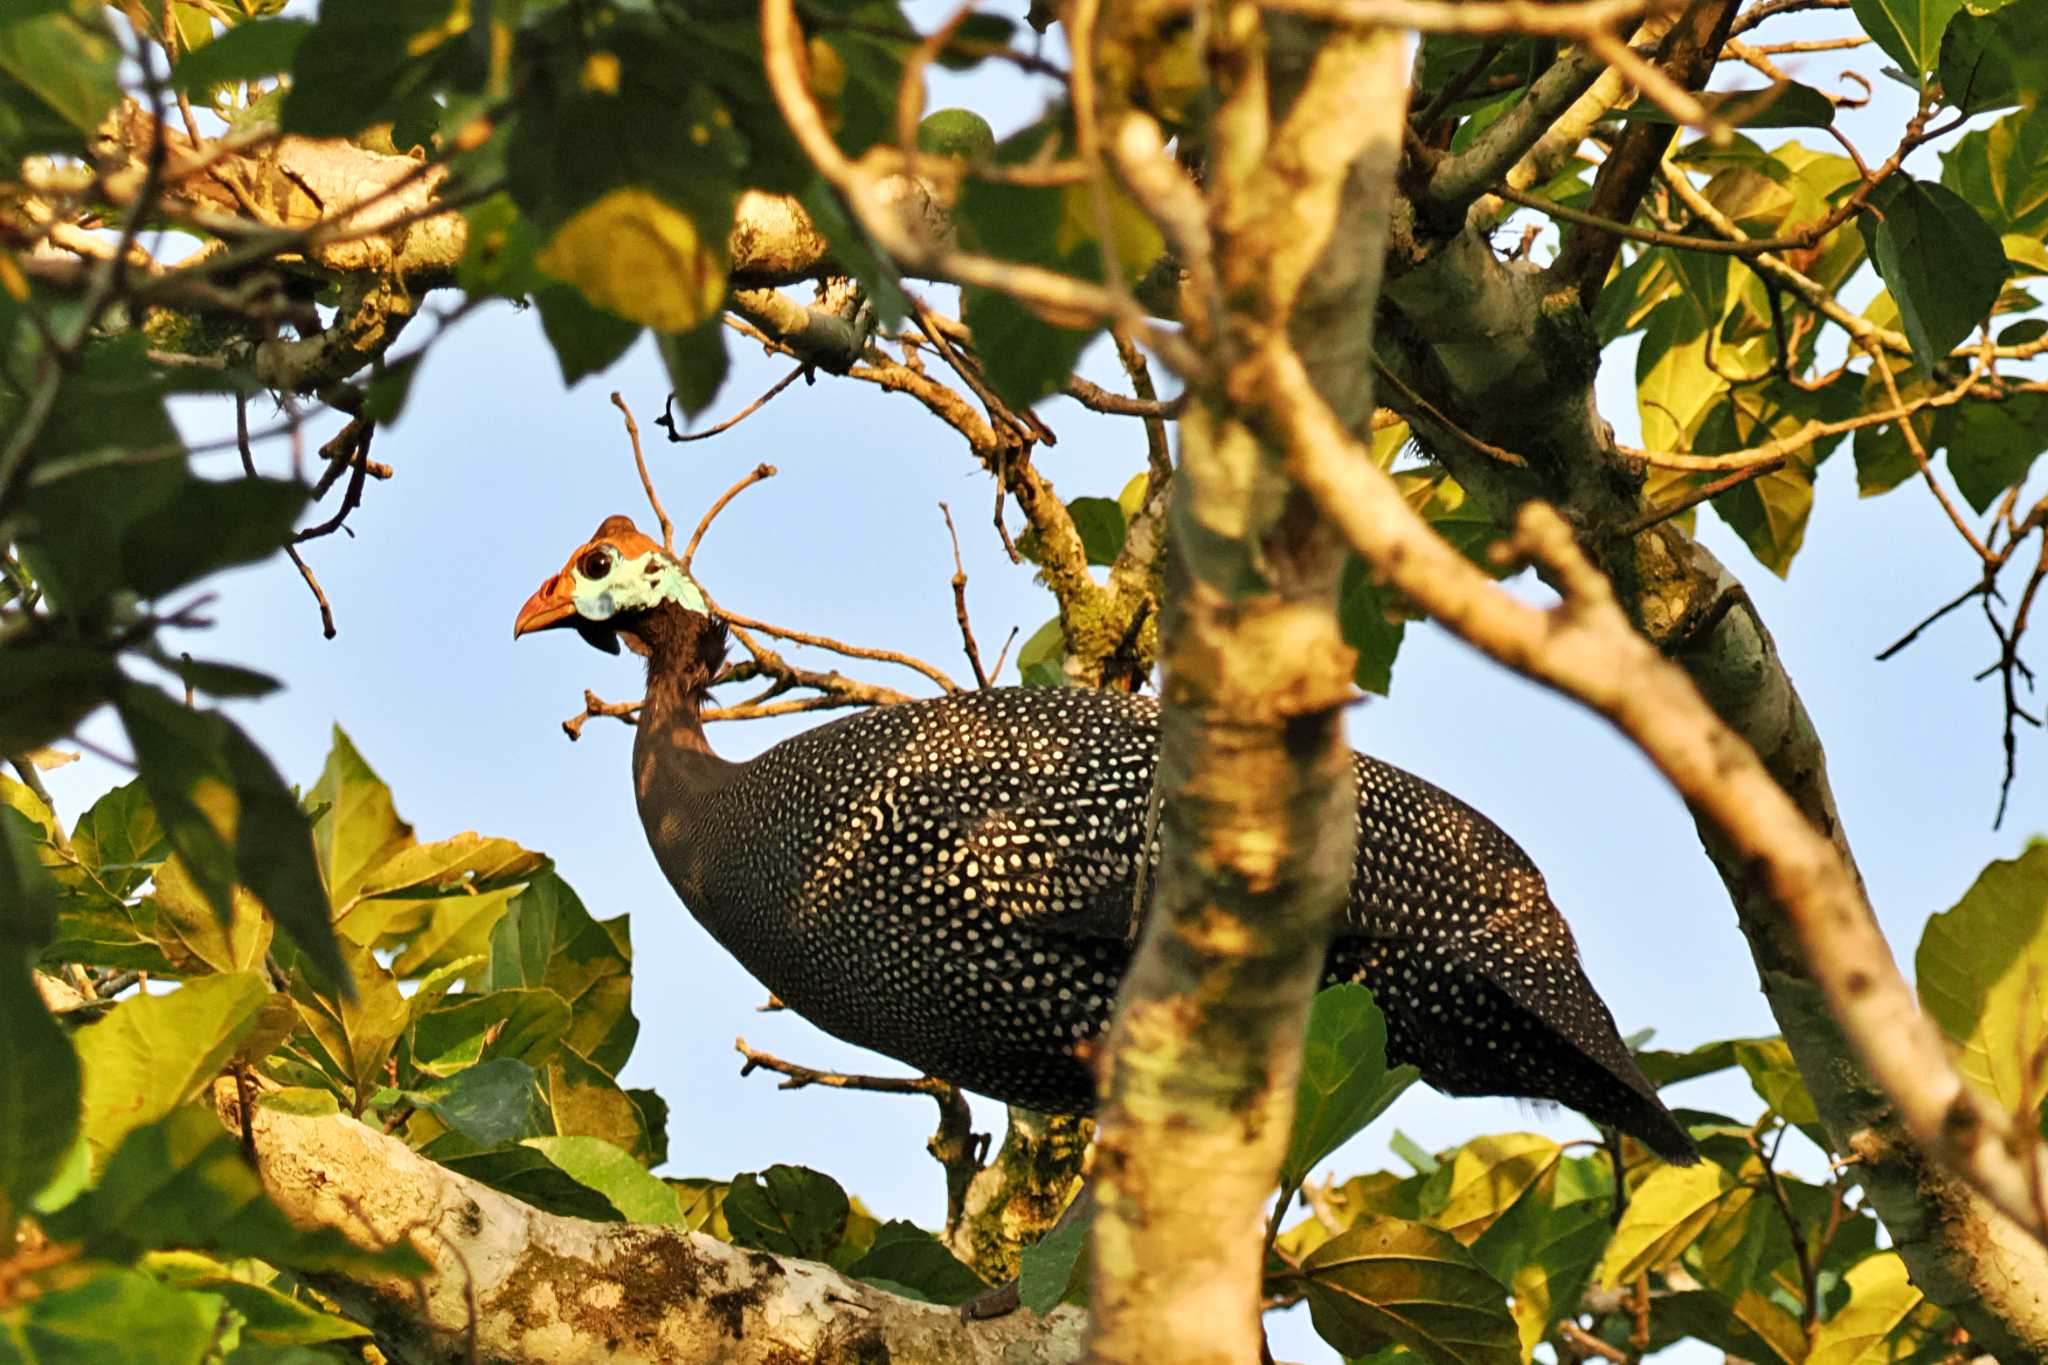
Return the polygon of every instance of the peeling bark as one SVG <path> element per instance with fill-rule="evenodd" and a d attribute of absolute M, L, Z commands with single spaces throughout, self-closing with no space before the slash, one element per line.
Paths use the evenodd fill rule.
<path fill-rule="evenodd" d="M 258 1105 L 252 1112 L 253 1143 L 265 1188 L 297 1225 L 337 1227 L 363 1246 L 382 1247 L 409 1240 L 431 1265 L 420 1280 L 344 1280 L 327 1274 L 308 1277 L 373 1331 L 386 1356 L 409 1365 L 671 1365 L 678 1361 L 717 1361 L 732 1365 L 941 1365 L 1061 1365 L 1079 1359 L 1083 1319 L 1073 1308 L 970 1323 L 950 1308 L 904 1299 L 846 1278 L 827 1266 L 746 1250 L 682 1228 L 596 1223 L 544 1213 L 439 1165 L 347 1116 L 305 1117 L 282 1114 Z M 213 1105 L 231 1131 L 241 1132 L 242 1117 L 235 1085 L 223 1080 L 213 1091 Z"/>

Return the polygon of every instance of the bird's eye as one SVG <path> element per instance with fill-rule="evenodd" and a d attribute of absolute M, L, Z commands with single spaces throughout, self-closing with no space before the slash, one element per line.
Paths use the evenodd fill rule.
<path fill-rule="evenodd" d="M 611 552 L 607 548 L 598 547 L 590 550 L 582 556 L 578 562 L 578 570 L 585 578 L 593 581 L 602 579 L 610 574 L 613 564 Z"/>

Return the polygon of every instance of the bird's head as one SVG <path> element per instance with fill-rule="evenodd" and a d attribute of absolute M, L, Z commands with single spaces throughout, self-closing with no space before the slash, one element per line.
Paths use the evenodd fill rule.
<path fill-rule="evenodd" d="M 712 620 L 704 595 L 673 556 L 624 516 L 612 516 L 602 523 L 593 537 L 575 550 L 561 570 L 547 578 L 520 609 L 514 624 L 514 637 L 545 629 L 573 627 L 590 645 L 617 654 L 621 639 L 639 654 L 678 652 L 713 673 L 723 653 L 723 629 Z"/>

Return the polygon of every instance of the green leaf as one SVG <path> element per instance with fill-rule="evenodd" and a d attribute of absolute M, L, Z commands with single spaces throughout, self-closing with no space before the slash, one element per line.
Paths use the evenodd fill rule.
<path fill-rule="evenodd" d="M 2009 3 L 1986 13 L 1973 12 L 1991 8 L 1983 5 L 1968 6 L 1950 22 L 1942 38 L 1939 55 L 1939 74 L 1946 101 L 1972 113 L 2018 103 L 2035 109 L 2048 82 L 2048 15 L 2038 3 Z"/>
<path fill-rule="evenodd" d="M 1346 562 L 1341 582 L 1338 609 L 1340 629 L 1344 642 L 1357 652 L 1353 680 L 1364 690 L 1383 696 L 1389 694 L 1392 669 L 1405 635 L 1405 622 L 1388 615 L 1385 591 L 1375 582 L 1370 564 L 1353 554 Z"/>
<path fill-rule="evenodd" d="M 1095 497 L 1079 497 L 1068 503 L 1067 508 L 1083 545 L 1087 562 L 1094 565 L 1108 565 L 1114 563 L 1123 546 L 1127 530 L 1126 516 L 1119 502 L 1114 499 Z"/>
<path fill-rule="evenodd" d="M 253 477 L 222 481 L 188 479 L 148 516 L 128 528 L 121 542 L 121 561 L 126 585 L 145 597 L 159 597 L 219 569 L 266 559 L 283 547 L 310 490 L 296 481 Z"/>
<path fill-rule="evenodd" d="M 217 1295 L 242 1319 L 240 1326 L 242 1342 L 274 1347 L 298 1346 L 370 1336 L 369 1328 L 341 1316 L 318 1309 L 271 1286 L 233 1277 L 225 1265 L 194 1253 L 159 1253 L 150 1259 L 150 1268 L 169 1282 L 187 1290 Z M 313 1356 L 306 1365 L 331 1365 L 332 1357 Z"/>
<path fill-rule="evenodd" d="M 369 766 L 344 732 L 337 725 L 323 771 L 306 798 L 308 807 L 322 812 L 314 823 L 314 849 L 329 900 L 337 907 L 354 900 L 367 873 L 413 842 L 413 829 L 398 817 L 388 788 Z"/>
<path fill-rule="evenodd" d="M 573 1178 L 539 1152 L 520 1145 L 487 1152 L 437 1155 L 431 1146 L 426 1151 L 448 1169 L 502 1191 L 547 1212 L 594 1221 L 617 1222 L 624 1216 L 601 1194 Z"/>
<path fill-rule="evenodd" d="M 1760 128 L 1806 127 L 1829 127 L 1834 121 L 1834 105 L 1823 92 L 1795 81 L 1776 88 L 1700 92 L 1698 98 L 1709 111 L 1733 126 Z M 1661 106 L 1645 100 L 1619 113 L 1624 120 L 1676 125 L 1680 121 Z"/>
<path fill-rule="evenodd" d="M 542 987 L 553 991 L 569 1004 L 574 1018 L 564 1042 L 596 1066 L 615 1074 L 629 1055 L 639 1027 L 631 1009 L 631 948 L 625 916 L 602 922 L 592 919 L 572 890 L 553 870 L 539 873 L 513 901 L 491 934 L 491 959 L 483 989 L 493 990 L 511 986 Z"/>
<path fill-rule="evenodd" d="M 80 133 L 90 136 L 121 96 L 118 78 L 119 53 L 98 7 L 51 7 L 51 12 L 15 17 L 0 27 L 0 70 L 46 109 Z M 27 148 L 23 150 L 70 150 L 59 146 Z"/>
<path fill-rule="evenodd" d="M 313 137 L 351 137 L 375 124 L 395 120 L 410 102 L 431 94 L 440 63 L 448 54 L 449 40 L 467 29 L 452 0 L 328 0 L 319 7 L 316 25 L 297 47 L 290 86 L 283 103 L 282 120 L 285 130 Z"/>
<path fill-rule="evenodd" d="M 1852 0 L 1852 8 L 1857 20 L 1881 50 L 1901 67 L 1909 77 L 1918 80 L 1935 67 L 1944 30 L 1962 6 L 1962 0 Z"/>
<path fill-rule="evenodd" d="M 506 988 L 482 994 L 452 998 L 449 1003 L 415 1016 L 411 1046 L 413 1064 L 428 1075 L 448 1076 L 483 1059 L 486 1052 L 493 1056 L 515 1058 L 537 1068 L 551 1056 L 572 1018 L 567 1004 L 554 992 L 538 988 Z"/>
<path fill-rule="evenodd" d="M 1733 1301 L 1711 1291 L 1693 1290 L 1659 1297 L 1651 1350 L 1660 1349 L 1664 1344 L 1690 1338 L 1757 1365 L 1800 1365 L 1807 1357 L 1807 1341 L 1800 1321 L 1772 1299 L 1754 1290 L 1741 1292 Z"/>
<path fill-rule="evenodd" d="M 1882 1365 L 1902 1357 L 1895 1334 L 1922 1303 L 1925 1296 L 1909 1279 L 1903 1262 L 1895 1252 L 1883 1251 L 1850 1268 L 1844 1277 L 1850 1291 L 1850 1302 L 1820 1326 L 1806 1359 L 1806 1365 Z"/>
<path fill-rule="evenodd" d="M 497 1058 L 464 1068 L 445 1080 L 399 1092 L 406 1100 L 429 1109 L 447 1125 L 484 1149 L 528 1139 L 542 1131 L 543 1112 L 534 1069 L 520 1060 Z"/>
<path fill-rule="evenodd" d="M 2037 243 L 2048 233 L 2048 116 L 2035 109 L 2012 113 L 1983 129 L 1972 130 L 1959 139 L 1943 153 L 1941 183 L 1965 199 L 2001 233 Z"/>
<path fill-rule="evenodd" d="M 1547 1338 L 1560 1320 L 1579 1311 L 1584 1291 L 1607 1243 L 1609 1228 L 1603 1212 L 1586 1201 L 1555 1207 L 1512 1264 L 1513 1311 L 1525 1351 Z"/>
<path fill-rule="evenodd" d="M 1726 1170 L 1710 1161 L 1687 1167 L 1660 1165 L 1635 1189 L 1600 1264 L 1597 1277 L 1602 1285 L 1613 1286 L 1676 1259 L 1704 1231 L 1721 1201 L 1740 1188 Z"/>
<path fill-rule="evenodd" d="M 918 149 L 933 156 L 951 156 L 973 161 L 991 158 L 995 153 L 996 141 L 992 128 L 982 116 L 969 109 L 949 108 L 935 111 L 925 116 L 918 126 Z"/>
<path fill-rule="evenodd" d="M 4 667 L 0 667 L 0 752 L 21 753 L 38 748 L 70 732 L 112 695 L 122 678 L 109 653 L 94 649 L 65 645 L 41 645 L 30 647 L 13 646 L 4 650 Z"/>
<path fill-rule="evenodd" d="M 657 347 L 675 399 L 688 419 L 707 409 L 721 388 L 729 368 L 724 328 L 716 318 L 691 332 L 657 336 Z"/>
<path fill-rule="evenodd" d="M 10 1348 L 4 1358 L 20 1365 L 200 1365 L 209 1355 L 224 1302 L 218 1296 L 172 1288 L 140 1272 L 122 1268 L 100 1268 L 78 1284 L 31 1297 L 0 1314 L 0 1344 Z"/>
<path fill-rule="evenodd" d="M 1448 1234 L 1422 1224 L 1387 1218 L 1354 1227 L 1313 1251 L 1302 1263 L 1303 1282 L 1316 1331 L 1347 1356 L 1366 1355 L 1391 1343 L 1406 1347 L 1433 1365 L 1521 1365 L 1517 1328 L 1505 1302 L 1505 1290 Z"/>
<path fill-rule="evenodd" d="M 173 857 L 158 868 L 150 904 L 159 947 L 174 970 L 184 974 L 198 975 L 207 972 L 238 972 L 260 967 L 272 940 L 271 926 L 255 899 L 236 887 L 231 913 L 225 920 L 214 912 L 180 860 Z"/>
<path fill-rule="evenodd" d="M 1792 1057 L 1789 1047 L 1781 1038 L 1760 1040 L 1746 1040 L 1735 1043 L 1735 1056 L 1759 1097 L 1788 1122 L 1796 1126 L 1818 1123 L 1818 1115 L 1804 1079 Z"/>
<path fill-rule="evenodd" d="M 837 1245 L 847 1225 L 851 1206 L 842 1188 L 829 1177 L 804 1167 L 776 1165 L 759 1174 L 745 1172 L 734 1176 L 722 1207 L 736 1245 L 811 1260 L 824 1260 Z"/>
<path fill-rule="evenodd" d="M 549 284 L 536 290 L 534 296 L 545 335 L 554 351 L 565 386 L 573 386 L 586 377 L 601 373 L 618 361 L 641 335 L 644 328 L 590 302 L 579 288 L 565 284 Z"/>
<path fill-rule="evenodd" d="M 1313 1002 L 1297 1093 L 1295 1122 L 1279 1178 L 1284 1189 L 1302 1184 L 1313 1167 L 1366 1126 L 1411 1083 L 1417 1074 L 1412 1066 L 1388 1070 L 1385 1061 L 1386 1022 L 1367 988 L 1347 982 L 1321 990 Z"/>
<path fill-rule="evenodd" d="M 1045 623 L 1028 637 L 1018 651 L 1015 662 L 1023 686 L 1061 687 L 1068 684 L 1063 665 L 1066 657 L 1064 633 L 1060 619 L 1056 616 Z"/>
<path fill-rule="evenodd" d="M 44 1220 L 52 1236 L 80 1242 L 89 1257 L 126 1260 L 163 1247 L 186 1247 L 236 1257 L 253 1257 L 300 1270 L 413 1275 L 425 1270 L 424 1260 L 404 1240 L 381 1252 L 361 1249 L 334 1227 L 297 1230 L 270 1201 L 259 1178 L 219 1120 L 209 1109 L 187 1104 L 128 1134 L 91 1190 Z"/>
<path fill-rule="evenodd" d="M 259 898 L 272 919 L 291 936 L 318 971 L 341 983 L 347 980 L 304 813 L 268 759 L 233 722 L 216 712 L 185 709 L 156 689 L 132 683 L 121 690 L 117 703 L 145 784 L 172 843 L 204 895 L 224 920 L 233 915 L 233 889 L 238 880 Z"/>
<path fill-rule="evenodd" d="M 203 46 L 183 54 L 174 67 L 168 84 L 177 91 L 202 91 L 215 86 L 258 80 L 290 69 L 297 50 L 313 27 L 309 21 L 279 17 L 239 23 Z"/>
<path fill-rule="evenodd" d="M 2048 1012 L 2042 992 L 2048 991 L 2048 843 L 2035 842 L 2016 860 L 1991 862 L 1954 907 L 1929 919 L 1915 957 L 1915 977 L 1922 1006 L 1960 1048 L 1958 1066 L 1966 1077 L 2010 1110 L 2038 1099 L 2047 1080 L 2040 1061 L 2048 1044 Z"/>
<path fill-rule="evenodd" d="M 630 1222 L 671 1226 L 688 1226 L 674 1189 L 648 1171 L 629 1154 L 597 1137 L 528 1137 L 522 1145 L 537 1151 L 577 1182 L 599 1193 Z"/>
<path fill-rule="evenodd" d="M 1900 176 L 1888 180 L 1869 200 L 1882 217 L 1874 226 L 1868 213 L 1859 222 L 1873 263 L 1899 308 L 1902 324 L 1922 368 L 1931 368 L 1988 316 L 2010 271 L 1998 234 L 1970 204 L 1944 186 Z"/>
<path fill-rule="evenodd" d="M 74 1037 L 83 1072 L 84 1131 L 98 1162 L 106 1159 L 128 1133 L 170 1113 L 210 1082 L 243 1039 L 254 1030 L 271 993 L 257 972 L 237 972 L 193 980 L 167 995 L 139 994 L 120 1002 L 103 1019 L 80 1028 Z"/>
<path fill-rule="evenodd" d="M 18 953 L 0 951 L 0 1037 L 6 1038 L 6 1065 L 0 1068 L 0 1219 L 9 1220 L 48 1184 L 73 1146 L 80 1124 L 80 1064 L 70 1039 L 46 1009 Z"/>
<path fill-rule="evenodd" d="M 1055 1228 L 1022 1252 L 1018 1279 L 1020 1302 L 1024 1307 L 1042 1315 L 1052 1312 L 1069 1294 L 1085 1289 L 1087 1281 L 1086 1253 L 1093 1220 L 1091 1216 L 1072 1219 Z"/>
<path fill-rule="evenodd" d="M 283 687 L 280 681 L 264 673 L 232 664 L 206 660 L 195 660 L 187 656 L 174 658 L 160 651 L 151 650 L 150 657 L 196 691 L 218 698 L 255 698 L 271 694 Z"/>
<path fill-rule="evenodd" d="M 1966 500 L 1982 515 L 2009 489 L 2026 481 L 2035 461 L 2048 447 L 2048 395 L 2021 392 L 1997 403 L 1965 403 L 1943 414 L 1949 420 L 1944 434 L 1949 468 Z"/>
<path fill-rule="evenodd" d="M 344 978 L 352 987 L 346 995 L 325 989 L 300 973 L 293 976 L 291 998 L 304 1027 L 303 1041 L 335 1082 L 358 1107 L 380 1086 L 387 1061 L 412 1016 L 409 1004 L 392 977 L 365 949 L 353 948 L 345 955 Z"/>
<path fill-rule="evenodd" d="M 465 210 L 467 232 L 463 259 L 457 264 L 456 285 L 466 293 L 520 298 L 540 288 L 544 281 L 532 263 L 539 244 L 532 226 L 520 213 L 510 194 L 500 191 Z"/>
<path fill-rule="evenodd" d="M 1684 1053 L 1661 1050 L 1647 1050 L 1636 1053 L 1636 1061 L 1646 1077 L 1656 1086 L 1660 1088 L 1736 1066 L 1735 1041 L 1724 1040 L 1707 1043 Z"/>
<path fill-rule="evenodd" d="M 962 289 L 963 309 L 974 334 L 975 352 L 985 368 L 989 382 L 1012 407 L 1024 408 L 1061 389 L 1097 328 L 1091 326 L 1078 330 L 1052 325 L 1004 294 L 972 285 Z"/>
<path fill-rule="evenodd" d="M 882 1224 L 865 1254 L 845 1268 L 850 1277 L 869 1282 L 885 1282 L 895 1293 L 907 1291 L 930 1302 L 957 1306 L 979 1295 L 990 1287 L 932 1234 L 905 1221 L 897 1220 Z"/>

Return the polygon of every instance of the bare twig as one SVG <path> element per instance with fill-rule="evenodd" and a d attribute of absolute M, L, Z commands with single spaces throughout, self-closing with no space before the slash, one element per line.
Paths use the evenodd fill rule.
<path fill-rule="evenodd" d="M 941 500 L 939 504 L 949 535 L 956 570 L 950 581 L 953 593 L 957 622 L 962 638 L 964 651 L 970 664 L 978 688 L 986 690 L 991 684 L 990 677 L 984 668 L 972 629 L 966 598 L 967 577 L 961 557 L 957 533 L 947 504 Z"/>
<path fill-rule="evenodd" d="M 610 401 L 622 414 L 631 446 L 636 467 L 643 489 L 656 516 L 662 535 L 663 548 L 673 556 L 673 525 L 660 500 L 644 458 L 636 419 L 619 392 L 613 391 L 610 395 Z"/>
<path fill-rule="evenodd" d="M 936 1097 L 954 1089 L 949 1083 L 930 1076 L 908 1077 L 883 1077 L 822 1071 L 789 1062 L 749 1046 L 743 1038 L 735 1038 L 735 1049 L 745 1058 L 740 1074 L 743 1078 L 758 1070 L 765 1070 L 782 1076 L 777 1089 L 794 1090 L 814 1085 L 877 1093 L 930 1095 Z"/>
<path fill-rule="evenodd" d="M 774 466 L 763 463 L 758 465 L 729 488 L 713 503 L 700 520 L 693 532 L 679 563 L 684 573 L 689 574 L 696 551 L 714 519 L 739 493 L 756 483 L 775 476 L 778 471 Z"/>
<path fill-rule="evenodd" d="M 656 425 L 665 428 L 670 443 L 683 443 L 705 440 L 732 429 L 758 411 L 806 373 L 809 367 L 800 363 L 759 397 L 732 416 L 702 431 L 692 432 L 678 431 L 668 410 L 669 403 L 673 402 L 673 393 L 665 403 L 663 415 L 656 419 Z"/>

